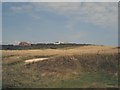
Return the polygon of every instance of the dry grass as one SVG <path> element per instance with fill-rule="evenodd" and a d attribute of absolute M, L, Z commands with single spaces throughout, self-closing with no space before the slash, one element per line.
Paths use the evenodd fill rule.
<path fill-rule="evenodd" d="M 38 50 L 4 50 L 2 51 L 3 57 L 16 56 L 25 56 L 23 55 L 28 56 L 35 56 L 42 55 L 40 56 L 53 55 L 76 55 L 77 54 L 78 55 L 88 53 L 88 54 L 91 53 L 89 54 L 93 53 L 97 54 L 96 53 L 98 54 L 103 53 L 118 53 L 118 49 L 113 47 L 103 46 L 82 46 L 84 47 L 79 47 L 71 49 L 52 49 Z"/>
<path fill-rule="evenodd" d="M 62 88 L 68 87 L 66 88 L 73 87 L 83 87 L 87 88 L 92 87 L 92 88 L 96 87 L 101 88 L 101 87 L 105 88 L 108 84 L 112 84 L 111 86 L 113 87 L 117 87 L 117 80 L 118 75 L 117 77 L 118 70 L 117 72 L 118 62 L 118 48 L 113 47 L 101 46 L 85 46 L 81 47 L 78 47 L 70 49 L 54 49 L 34 50 L 3 50 L 3 60 L 2 58 L 3 64 L 2 62 L 3 68 L 3 86 L 4 88 L 9 87 L 22 87 L 26 88 L 35 87 L 41 88 L 40 87 L 46 88 L 44 87 L 64 87 Z M 36 58 L 47 58 L 49 59 L 45 60 L 35 63 L 25 65 L 24 62 L 26 60 L 33 59 Z"/>

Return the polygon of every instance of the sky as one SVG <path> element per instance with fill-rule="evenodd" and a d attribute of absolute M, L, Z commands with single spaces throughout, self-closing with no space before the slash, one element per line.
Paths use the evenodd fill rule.
<path fill-rule="evenodd" d="M 80 44 L 86 43 L 100 45 L 117 46 L 118 44 L 118 7 L 117 2 L 66 2 L 68 3 L 62 2 L 13 2 L 6 2 L 2 3 L 2 43 L 5 44 L 14 44 L 23 41 L 34 43 L 36 43 L 45 42 L 43 43 L 60 41 L 64 42 L 69 42 L 82 43 Z"/>

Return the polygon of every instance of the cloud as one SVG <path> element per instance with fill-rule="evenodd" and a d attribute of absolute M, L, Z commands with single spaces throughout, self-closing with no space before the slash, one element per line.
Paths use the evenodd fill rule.
<path fill-rule="evenodd" d="M 71 3 L 67 3 L 63 2 L 65 3 L 55 2 L 57 3 L 33 3 L 33 6 L 34 4 L 37 8 L 41 9 L 42 6 L 42 9 L 50 11 L 60 15 L 65 15 L 63 16 L 70 17 L 68 18 L 73 20 L 74 18 L 74 21 L 78 21 L 87 23 L 91 23 L 99 26 L 106 27 L 116 27 L 118 18 L 117 19 L 118 15 L 118 10 L 117 3 L 98 3 L 92 2 L 94 3 L 90 2 L 92 3 L 77 3 L 73 2 Z"/>
<path fill-rule="evenodd" d="M 40 3 L 36 2 L 37 3 L 33 2 L 28 4 L 24 4 L 21 6 L 15 6 L 11 7 L 11 10 L 16 13 L 20 13 L 23 12 L 21 13 L 25 12 L 24 13 L 28 12 L 28 14 L 32 14 L 29 16 L 32 16 L 34 18 L 38 18 L 39 16 L 38 12 L 42 11 L 41 10 L 52 12 L 52 13 L 67 17 L 70 19 L 66 22 L 69 22 L 66 26 L 70 28 L 72 26 L 73 28 L 73 22 L 71 21 L 78 22 L 82 22 L 95 25 L 106 28 L 110 27 L 114 28 L 117 27 L 118 19 L 118 6 L 116 1 L 116 3 L 108 2 L 38 2 Z"/>
<path fill-rule="evenodd" d="M 11 12 L 16 15 L 17 14 L 25 13 L 27 15 L 34 19 L 40 19 L 41 17 L 40 18 L 41 14 L 40 16 L 37 12 L 34 12 L 38 9 L 33 7 L 35 6 L 33 5 L 32 5 L 29 3 L 24 3 L 20 4 L 22 3 L 18 3 L 14 6 L 11 6 L 10 9 Z M 40 10 L 39 9 L 39 11 L 40 11 Z"/>
<path fill-rule="evenodd" d="M 24 13 L 31 12 L 33 10 L 33 6 L 32 6 L 28 4 L 24 4 L 20 5 L 22 3 L 18 3 L 14 6 L 11 6 L 10 9 L 12 12 L 17 13 Z"/>
<path fill-rule="evenodd" d="M 20 12 L 24 9 L 23 8 L 19 7 L 11 7 L 11 10 L 15 13 L 22 13 Z"/>

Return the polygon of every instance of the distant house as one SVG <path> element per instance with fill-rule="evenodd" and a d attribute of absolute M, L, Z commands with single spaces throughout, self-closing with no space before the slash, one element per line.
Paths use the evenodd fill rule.
<path fill-rule="evenodd" d="M 31 43 L 25 42 L 21 42 L 20 41 L 19 46 L 31 46 Z"/>
<path fill-rule="evenodd" d="M 65 42 L 57 41 L 59 42 L 55 42 L 54 44 L 63 44 Z"/>

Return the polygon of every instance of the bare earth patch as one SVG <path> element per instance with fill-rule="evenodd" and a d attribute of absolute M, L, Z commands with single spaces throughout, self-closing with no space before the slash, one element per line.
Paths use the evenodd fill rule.
<path fill-rule="evenodd" d="M 24 64 L 28 64 L 40 61 L 49 59 L 47 58 L 38 58 L 36 59 L 31 59 L 23 61 L 26 63 Z"/>

